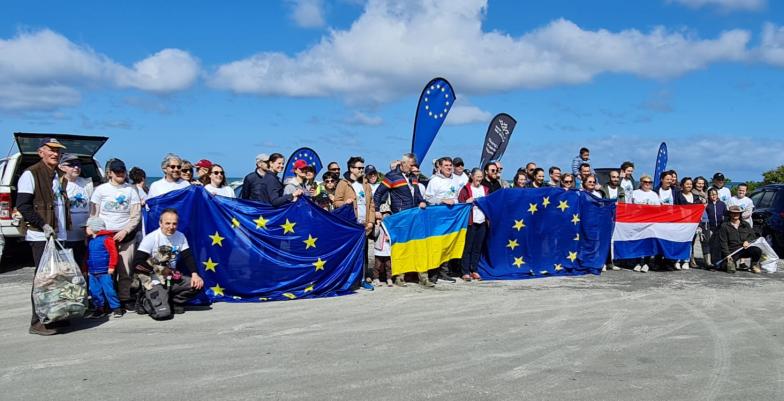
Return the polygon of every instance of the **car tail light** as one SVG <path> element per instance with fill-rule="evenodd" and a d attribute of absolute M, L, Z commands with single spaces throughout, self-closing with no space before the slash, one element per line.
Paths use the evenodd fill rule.
<path fill-rule="evenodd" d="M 11 220 L 12 208 L 12 202 L 10 193 L 0 193 L 0 220 Z"/>

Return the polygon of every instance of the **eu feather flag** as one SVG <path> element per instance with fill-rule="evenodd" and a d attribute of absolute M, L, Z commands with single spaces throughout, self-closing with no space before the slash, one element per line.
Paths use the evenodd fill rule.
<path fill-rule="evenodd" d="M 411 152 L 415 155 L 420 163 L 423 161 L 438 132 L 444 121 L 455 100 L 455 95 L 451 85 L 445 78 L 434 78 L 425 87 L 420 96 L 415 117 Z"/>
<path fill-rule="evenodd" d="M 654 188 L 659 188 L 660 184 L 660 177 L 662 173 L 666 170 L 668 159 L 668 153 L 666 143 L 662 142 L 659 148 L 657 155 L 655 169 L 654 178 Z"/>
<path fill-rule="evenodd" d="M 436 267 L 449 260 L 462 257 L 466 237 L 468 220 L 471 209 L 471 204 L 448 205 L 431 206 L 424 208 L 415 207 L 392 215 L 383 220 L 384 227 L 389 234 L 391 242 L 392 275 L 396 275 L 409 272 L 425 272 Z"/>
<path fill-rule="evenodd" d="M 362 271 L 365 248 L 364 228 L 319 208 L 309 200 L 301 198 L 296 202 L 277 208 L 259 202 L 212 196 L 200 186 L 192 186 L 148 200 L 149 211 L 144 212 L 145 226 L 148 232 L 157 229 L 160 213 L 166 208 L 175 208 L 180 215 L 178 230 L 185 234 L 194 255 L 200 275 L 204 279 L 206 294 L 212 301 L 245 302 L 267 301 L 332 296 L 347 293 Z"/>
<path fill-rule="evenodd" d="M 284 180 L 294 176 L 293 165 L 297 160 L 304 160 L 309 165 L 314 167 L 316 176 L 319 173 L 323 166 L 319 156 L 314 150 L 308 147 L 304 147 L 294 151 L 287 161 L 283 176 Z"/>
<path fill-rule="evenodd" d="M 537 189 L 502 189 L 476 201 L 490 222 L 485 253 L 480 261 L 479 269 L 482 277 L 490 279 L 521 279 L 557 275 L 576 275 L 590 273 L 599 274 L 609 251 L 616 202 L 596 198 L 584 192 L 557 188 L 541 188 Z"/>

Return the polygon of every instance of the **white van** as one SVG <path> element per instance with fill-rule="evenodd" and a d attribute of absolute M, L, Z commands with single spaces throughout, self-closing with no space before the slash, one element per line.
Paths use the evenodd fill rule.
<path fill-rule="evenodd" d="M 17 182 L 23 171 L 40 160 L 37 152 L 42 138 L 55 138 L 67 147 L 64 152 L 74 154 L 78 156 L 82 164 L 81 177 L 91 178 L 96 186 L 100 184 L 102 179 L 102 170 L 99 164 L 93 157 L 109 138 L 107 137 L 64 134 L 36 133 L 14 133 L 14 138 L 18 148 L 18 152 L 0 160 L 0 259 L 2 256 L 5 248 L 14 246 L 24 239 L 25 233 L 25 224 L 20 215 L 14 208 L 16 200 Z"/>

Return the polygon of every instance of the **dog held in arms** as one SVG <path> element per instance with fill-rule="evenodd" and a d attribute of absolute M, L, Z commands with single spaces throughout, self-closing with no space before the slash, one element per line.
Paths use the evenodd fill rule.
<path fill-rule="evenodd" d="M 170 245 L 162 245 L 147 259 L 147 263 L 153 270 L 148 274 L 139 274 L 138 276 L 142 286 L 147 290 L 151 289 L 153 285 L 159 284 L 168 287 L 172 281 L 178 281 L 182 278 L 180 272 L 171 269 L 170 265 L 176 258 L 176 254 Z"/>

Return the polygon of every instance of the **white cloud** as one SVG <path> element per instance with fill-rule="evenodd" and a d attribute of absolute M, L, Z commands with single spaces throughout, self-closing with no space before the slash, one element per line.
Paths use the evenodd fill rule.
<path fill-rule="evenodd" d="M 668 3 L 677 3 L 695 9 L 706 7 L 716 7 L 723 11 L 732 11 L 736 10 L 745 11 L 758 11 L 764 9 L 767 4 L 767 0 L 669 0 Z"/>
<path fill-rule="evenodd" d="M 778 26 L 771 23 L 766 23 L 763 28 L 761 44 L 758 50 L 760 58 L 764 61 L 768 63 L 782 67 L 784 67 L 784 27 Z"/>
<path fill-rule="evenodd" d="M 496 31 L 484 31 L 482 21 L 487 5 L 485 0 L 466 0 L 414 2 L 397 2 L 389 0 L 370 0 L 363 13 L 347 30 L 334 30 L 325 35 L 319 43 L 294 55 L 277 52 L 266 52 L 219 66 L 209 81 L 215 87 L 248 94 L 294 96 L 338 96 L 346 99 L 382 102 L 417 91 L 433 76 L 444 76 L 454 85 L 458 93 L 471 94 L 584 83 L 603 73 L 622 73 L 648 78 L 670 78 L 703 68 L 714 62 L 746 60 L 750 33 L 743 30 L 727 31 L 712 39 L 701 39 L 690 33 L 657 27 L 647 33 L 632 29 L 615 32 L 602 29 L 586 30 L 567 20 L 559 19 L 533 31 L 517 37 Z"/>
<path fill-rule="evenodd" d="M 370 115 L 357 111 L 351 117 L 346 119 L 345 122 L 352 125 L 373 126 L 378 126 L 382 125 L 384 121 L 382 117 Z"/>
<path fill-rule="evenodd" d="M 445 125 L 461 125 L 477 123 L 489 124 L 492 117 L 491 113 L 471 104 L 463 98 L 458 97 L 454 105 L 450 110 L 444 122 Z"/>
<path fill-rule="evenodd" d="M 293 7 L 291 18 L 298 26 L 306 28 L 316 28 L 323 27 L 326 23 L 324 16 L 323 0 L 289 0 Z"/>
<path fill-rule="evenodd" d="M 165 49 L 137 63 L 130 69 L 83 45 L 75 44 L 65 37 L 48 29 L 34 32 L 22 32 L 10 39 L 0 39 L 0 109 L 13 110 L 38 109 L 50 109 L 77 104 L 81 97 L 80 90 L 106 86 L 135 88 L 155 92 L 168 92 L 187 88 L 197 79 L 199 68 L 198 62 L 186 52 L 176 49 Z"/>

